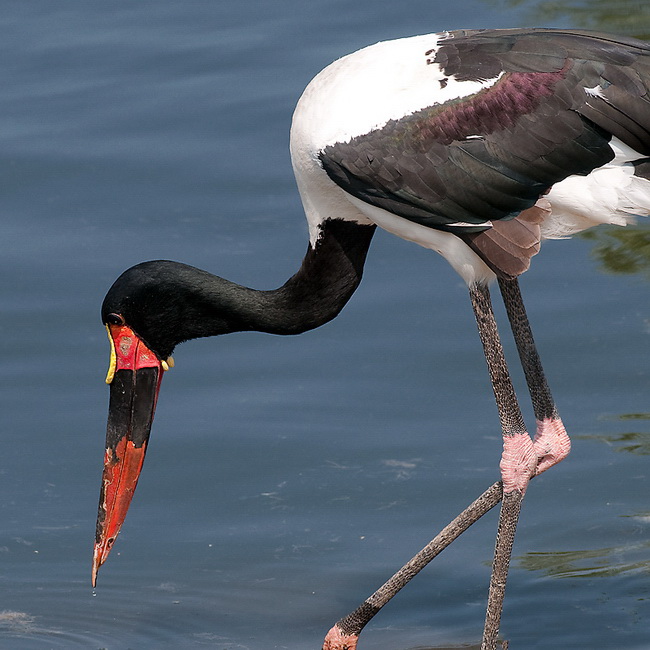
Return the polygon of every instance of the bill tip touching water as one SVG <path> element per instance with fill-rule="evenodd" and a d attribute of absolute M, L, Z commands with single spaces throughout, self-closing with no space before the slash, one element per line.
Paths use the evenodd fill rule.
<path fill-rule="evenodd" d="M 503 443 L 501 466 L 503 499 L 482 649 L 495 649 L 508 567 L 521 502 L 531 478 L 559 462 L 569 453 L 570 443 L 544 375 L 518 285 L 518 277 L 528 269 L 544 239 L 565 237 L 601 223 L 625 225 L 636 215 L 650 215 L 650 45 L 633 39 L 577 30 L 509 29 L 447 32 L 378 43 L 335 61 L 311 81 L 295 108 L 290 140 L 292 163 L 309 226 L 310 240 L 301 268 L 280 288 L 261 292 L 184 264 L 162 260 L 142 263 L 125 271 L 108 291 L 101 314 L 111 341 L 110 397 L 107 438 L 93 567 L 93 585 L 123 523 L 141 470 L 162 378 L 176 344 L 195 338 L 251 330 L 288 335 L 319 327 L 337 316 L 360 284 L 365 260 L 376 226 L 443 255 L 467 284 L 499 414 Z M 492 309 L 489 285 L 496 280 L 513 332 L 534 411 L 536 432 L 530 437 L 514 391 Z M 350 645 L 380 606 L 373 602 L 365 611 L 369 616 L 330 630 L 325 646 L 337 650 Z"/>

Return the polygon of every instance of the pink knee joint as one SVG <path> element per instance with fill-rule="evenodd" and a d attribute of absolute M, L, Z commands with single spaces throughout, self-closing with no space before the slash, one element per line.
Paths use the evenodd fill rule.
<path fill-rule="evenodd" d="M 560 418 L 546 418 L 537 422 L 537 429 L 534 441 L 534 445 L 538 461 L 536 474 L 539 474 L 548 469 L 562 460 L 569 454 L 571 447 L 571 441 Z"/>
<path fill-rule="evenodd" d="M 356 650 L 357 647 L 358 635 L 346 634 L 336 625 L 334 625 L 327 634 L 325 638 L 322 650 Z"/>
<path fill-rule="evenodd" d="M 537 465 L 537 456 L 532 440 L 527 433 L 503 437 L 503 452 L 500 465 L 504 494 L 516 490 L 524 494 L 530 479 L 535 472 Z"/>

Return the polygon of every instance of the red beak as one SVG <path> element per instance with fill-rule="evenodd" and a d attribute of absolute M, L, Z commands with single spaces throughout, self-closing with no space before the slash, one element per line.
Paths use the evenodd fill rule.
<path fill-rule="evenodd" d="M 127 325 L 107 325 L 111 347 L 111 363 L 106 381 L 110 384 L 110 396 L 103 475 L 98 512 L 92 571 L 92 585 L 95 586 L 99 568 L 106 560 L 123 523 L 137 484 L 143 463 L 163 373 L 169 366 L 157 357 Z"/>

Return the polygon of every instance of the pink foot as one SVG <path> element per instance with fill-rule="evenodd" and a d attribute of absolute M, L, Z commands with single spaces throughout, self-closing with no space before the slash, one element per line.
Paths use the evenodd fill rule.
<path fill-rule="evenodd" d="M 334 625 L 327 634 L 325 638 L 322 650 L 356 650 L 357 647 L 358 635 L 345 634 L 337 625 Z"/>
<path fill-rule="evenodd" d="M 537 456 L 533 442 L 527 433 L 503 437 L 503 452 L 500 465 L 504 493 L 508 493 L 516 490 L 524 494 L 530 479 L 535 473 L 538 462 Z"/>
<path fill-rule="evenodd" d="M 535 474 L 537 475 L 545 471 L 562 460 L 569 454 L 571 446 L 571 441 L 560 418 L 547 418 L 537 422 L 537 429 L 534 441 L 534 446 L 538 461 Z"/>

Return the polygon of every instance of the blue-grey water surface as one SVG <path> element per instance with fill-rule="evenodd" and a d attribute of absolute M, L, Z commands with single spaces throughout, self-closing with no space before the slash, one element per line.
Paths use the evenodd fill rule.
<path fill-rule="evenodd" d="M 145 469 L 127 522 L 92 595 L 90 564 L 104 443 L 108 344 L 98 313 L 104 293 L 122 269 L 145 259 L 177 259 L 260 289 L 279 286 L 297 269 L 307 244 L 306 225 L 289 163 L 288 134 L 292 109 L 307 81 L 332 59 L 378 40 L 443 29 L 525 25 L 535 2 L 508 9 L 506 1 L 263 0 L 95 2 L 6 1 L 0 19 L 0 232 L 2 452 L 0 456 L 0 648 L 103 648 L 318 649 L 329 626 L 357 605 L 499 475 L 500 429 L 465 287 L 444 261 L 434 254 L 380 232 L 375 237 L 361 287 L 338 319 L 318 330 L 290 338 L 247 333 L 186 343 L 176 351 L 176 368 L 165 376 Z M 551 385 L 575 446 L 569 460 L 536 480 L 526 496 L 501 628 L 512 649 L 650 649 L 649 306 L 647 276 L 607 275 L 592 254 L 592 242 L 579 238 L 547 244 L 521 283 Z M 360 649 L 391 650 L 472 645 L 480 640 L 497 514 L 495 510 L 448 549 L 375 618 L 361 637 Z M 527 415 L 531 415 L 510 337 L 504 336 Z M 544 24 L 572 25 L 563 15 Z"/>

